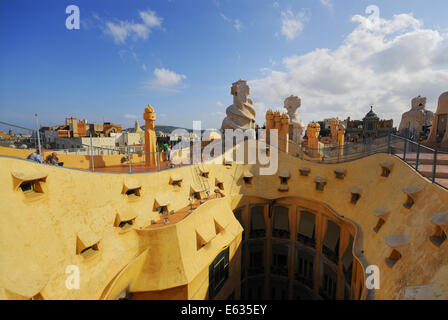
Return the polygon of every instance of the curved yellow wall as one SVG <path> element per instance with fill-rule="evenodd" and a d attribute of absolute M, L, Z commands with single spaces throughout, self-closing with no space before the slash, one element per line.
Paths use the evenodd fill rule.
<path fill-rule="evenodd" d="M 210 171 L 208 182 L 213 194 L 216 178 L 223 181 L 225 197 L 209 201 L 179 223 L 155 229 L 144 229 L 162 217 L 154 209 L 154 199 L 159 198 L 169 199 L 169 210 L 177 211 L 189 205 L 190 185 L 197 185 L 200 181 L 193 166 L 154 173 L 127 175 L 83 172 L 59 167 L 45 166 L 10 158 L 0 158 L 0 248 L 0 298 L 88 299 L 113 298 L 123 290 L 130 290 L 136 298 L 207 299 L 208 277 L 208 266 L 225 247 L 230 247 L 231 267 L 230 280 L 216 298 L 225 299 L 233 292 L 239 298 L 239 267 L 241 260 L 241 228 L 231 211 L 251 202 L 250 198 L 271 199 L 289 198 L 307 202 L 310 209 L 327 210 L 356 229 L 357 235 L 354 251 L 364 268 L 368 265 L 378 265 L 381 272 L 381 288 L 375 291 L 374 299 L 403 299 L 405 287 L 434 283 L 444 298 L 448 299 L 447 278 L 448 246 L 446 241 L 439 249 L 428 240 L 436 228 L 429 215 L 448 210 L 448 192 L 426 180 L 399 159 L 384 153 L 344 164 L 328 165 L 311 163 L 280 153 L 280 171 L 290 171 L 291 177 L 288 182 L 289 192 L 279 192 L 280 176 L 259 176 L 257 165 L 233 165 L 229 168 L 220 164 L 205 164 Z M 26 176 L 47 176 L 42 184 L 44 193 L 35 197 L 27 197 L 17 186 L 17 178 L 21 173 Z M 384 261 L 393 250 L 386 243 L 385 236 L 404 234 L 411 242 L 398 249 L 403 256 L 391 270 Z M 100 240 L 98 253 L 88 260 L 77 254 L 77 235 L 86 233 Z M 81 276 L 81 290 L 68 290 L 64 284 L 68 276 L 64 271 L 67 265 L 79 265 Z M 132 231 L 123 233 L 114 226 L 117 212 L 131 212 L 136 216 Z M 402 189 L 416 186 L 424 188 L 415 196 L 415 204 L 410 210 L 402 207 L 407 198 Z M 372 214 L 378 208 L 386 208 L 390 211 L 385 224 L 377 234 L 372 230 L 379 219 Z M 124 185 L 133 183 L 141 186 L 141 198 L 131 201 L 123 192 Z M 212 234 L 206 247 L 198 250 L 196 232 L 199 227 Z M 230 222 L 223 232 L 216 235 L 214 219 L 223 219 Z M 350 189 L 359 186 L 361 197 L 356 206 L 350 203 L 351 196 Z M 315 177 L 326 178 L 327 183 L 323 192 L 315 191 Z M 183 177 L 182 187 L 176 190 L 169 182 L 173 174 Z M 392 163 L 391 176 L 382 178 L 380 163 Z M 249 169 L 254 175 L 252 186 L 243 185 L 242 176 Z M 334 171 L 337 167 L 346 169 L 345 180 L 336 180 Z M 299 175 L 299 169 L 304 166 L 312 170 L 307 178 Z"/>

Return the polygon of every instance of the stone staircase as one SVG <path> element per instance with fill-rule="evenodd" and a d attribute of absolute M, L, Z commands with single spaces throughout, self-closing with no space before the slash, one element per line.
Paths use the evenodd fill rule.
<path fill-rule="evenodd" d="M 448 188 L 448 154 L 444 153 L 437 154 L 436 177 L 436 182 Z M 418 167 L 418 171 L 423 175 L 431 180 L 433 173 L 433 164 L 434 158 L 433 154 L 425 153 L 421 153 L 419 156 Z M 417 157 L 417 153 L 407 153 L 406 156 L 406 162 L 414 168 L 416 167 Z M 395 154 L 401 158 L 403 158 L 403 154 Z"/>

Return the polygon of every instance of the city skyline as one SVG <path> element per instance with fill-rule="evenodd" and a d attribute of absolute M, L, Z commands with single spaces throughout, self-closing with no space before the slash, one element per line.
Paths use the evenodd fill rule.
<path fill-rule="evenodd" d="M 227 107 L 233 103 L 229 86 L 240 78 L 248 81 L 259 125 L 263 125 L 266 109 L 283 109 L 283 100 L 292 94 L 303 98 L 299 113 L 306 123 L 332 117 L 360 119 L 369 111 L 371 104 L 382 119 L 394 119 L 394 125 L 398 126 L 401 114 L 409 109 L 411 99 L 419 94 L 428 98 L 427 109 L 435 111 L 437 99 L 448 80 L 447 24 L 443 16 L 443 1 L 434 1 L 430 8 L 417 1 L 386 1 L 346 3 L 338 1 L 256 1 L 203 1 L 197 2 L 160 0 L 149 3 L 141 1 L 113 4 L 103 1 L 63 1 L 57 4 L 26 1 L 0 4 L 0 27 L 3 43 L 0 84 L 0 119 L 17 125 L 34 128 L 34 114 L 38 112 L 41 126 L 59 125 L 67 116 L 75 116 L 93 123 L 112 122 L 131 128 L 136 118 L 141 124 L 144 107 L 149 103 L 155 108 L 158 118 L 156 124 L 192 128 L 192 120 L 201 120 L 206 128 L 220 128 Z M 80 8 L 81 30 L 67 30 L 65 8 L 72 3 Z M 375 10 L 365 12 L 370 5 L 377 5 L 379 20 L 375 26 Z"/>

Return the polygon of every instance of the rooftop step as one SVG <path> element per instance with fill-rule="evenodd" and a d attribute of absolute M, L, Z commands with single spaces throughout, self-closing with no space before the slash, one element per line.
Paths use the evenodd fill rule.
<path fill-rule="evenodd" d="M 436 178 L 444 179 L 448 179 L 448 166 L 445 166 L 439 165 L 437 166 L 436 167 Z M 433 167 L 432 165 L 419 165 L 418 170 L 424 175 L 428 177 L 432 177 Z"/>
<path fill-rule="evenodd" d="M 419 166 L 423 164 L 430 165 L 434 164 L 433 163 L 433 159 L 421 159 L 420 157 L 419 162 Z M 437 159 L 437 165 L 441 165 L 448 166 L 448 160 L 443 160 Z M 406 162 L 408 162 L 410 164 L 415 165 L 416 163 L 416 158 L 410 158 L 406 157 Z"/>
<path fill-rule="evenodd" d="M 419 156 L 419 164 L 433 164 L 434 157 L 433 153 L 420 153 Z M 440 165 L 448 165 L 448 154 L 438 154 L 437 157 L 437 164 Z M 416 163 L 417 155 L 416 153 L 406 153 L 406 162 L 408 162 L 414 164 Z M 403 154 L 402 153 L 398 154 L 398 152 L 396 155 L 401 158 L 403 158 Z"/>
<path fill-rule="evenodd" d="M 436 182 L 441 185 L 445 187 L 446 188 L 448 188 L 448 179 L 436 179 Z"/>

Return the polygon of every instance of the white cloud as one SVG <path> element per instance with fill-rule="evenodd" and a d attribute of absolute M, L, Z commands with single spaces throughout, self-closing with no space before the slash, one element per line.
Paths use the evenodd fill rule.
<path fill-rule="evenodd" d="M 146 64 L 142 64 L 142 67 L 143 71 L 147 72 L 145 71 L 147 71 L 147 67 Z"/>
<path fill-rule="evenodd" d="M 137 119 L 137 116 L 132 114 L 125 114 L 123 117 L 127 119 Z"/>
<path fill-rule="evenodd" d="M 231 19 L 222 13 L 220 13 L 220 15 L 224 21 L 225 21 L 233 25 L 233 26 L 239 33 L 242 30 L 243 26 L 242 22 L 238 19 L 232 20 L 234 19 Z"/>
<path fill-rule="evenodd" d="M 179 84 L 182 80 L 186 79 L 186 75 L 178 74 L 174 72 L 164 68 L 159 69 L 155 68 L 154 74 L 156 78 L 156 83 L 161 86 L 174 86 Z"/>
<path fill-rule="evenodd" d="M 279 6 L 279 4 L 276 0 L 273 4 L 274 9 L 275 8 L 278 8 Z"/>
<path fill-rule="evenodd" d="M 153 11 L 149 10 L 147 11 L 140 11 L 139 14 L 141 18 L 147 27 L 148 26 L 149 28 L 156 27 L 161 27 L 163 19 L 157 16 L 157 14 Z"/>
<path fill-rule="evenodd" d="M 325 7 L 328 9 L 331 9 L 329 10 L 333 9 L 333 1 L 331 0 L 320 0 L 320 3 Z"/>
<path fill-rule="evenodd" d="M 129 36 L 136 40 L 140 40 L 138 39 L 146 40 L 154 27 L 161 27 L 162 22 L 162 18 L 158 17 L 154 11 L 149 10 L 147 11 L 140 11 L 139 14 L 141 19 L 143 23 L 136 23 L 127 21 L 107 22 L 105 24 L 104 33 L 105 33 L 113 37 L 115 44 L 124 44 Z"/>
<path fill-rule="evenodd" d="M 171 92 L 178 92 L 182 84 L 183 80 L 187 79 L 186 75 L 180 74 L 177 73 L 168 69 L 162 68 L 156 68 L 154 71 L 154 79 L 148 82 L 144 83 L 144 87 L 148 89 L 164 91 Z"/>
<path fill-rule="evenodd" d="M 409 14 L 399 14 L 388 20 L 381 19 L 375 26 L 367 17 L 356 15 L 352 19 L 358 26 L 344 39 L 340 46 L 333 50 L 323 48 L 301 55 L 290 56 L 283 59 L 283 71 L 270 70 L 266 76 L 249 82 L 254 102 L 258 105 L 257 120 L 264 122 L 264 104 L 281 108 L 285 98 L 292 94 L 301 96 L 303 108 L 299 112 L 307 122 L 335 116 L 342 118 L 349 116 L 353 119 L 362 119 L 373 104 L 375 112 L 382 118 L 394 119 L 394 125 L 398 126 L 401 119 L 401 114 L 410 108 L 410 100 L 416 96 L 420 95 L 428 97 L 428 108 L 435 111 L 438 95 L 448 90 L 448 36 L 436 30 L 423 28 L 423 23 Z"/>
<path fill-rule="evenodd" d="M 282 26 L 281 33 L 289 40 L 293 40 L 302 33 L 304 27 L 304 23 L 307 19 L 304 13 L 302 11 L 296 15 L 289 9 L 281 12 L 282 22 Z"/>
<path fill-rule="evenodd" d="M 226 16 L 222 13 L 220 13 L 220 15 L 225 21 L 230 22 L 232 21 Z"/>
<path fill-rule="evenodd" d="M 216 104 L 217 107 L 224 107 L 224 105 L 221 101 L 217 101 Z"/>
<path fill-rule="evenodd" d="M 240 32 L 243 26 L 240 20 L 236 19 L 234 22 L 234 28 L 239 32 Z"/>

